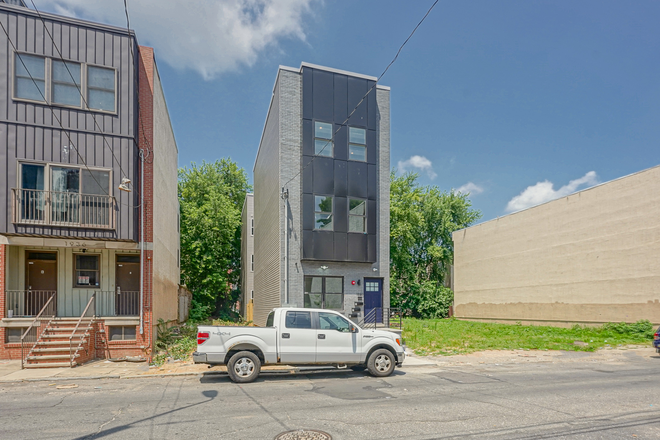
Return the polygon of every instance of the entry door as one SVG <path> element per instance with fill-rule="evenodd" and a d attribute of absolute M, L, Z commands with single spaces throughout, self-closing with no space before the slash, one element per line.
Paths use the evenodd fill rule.
<path fill-rule="evenodd" d="M 376 313 L 375 321 L 378 323 L 382 323 L 382 308 L 383 304 L 382 300 L 383 292 L 383 280 L 379 278 L 364 278 L 364 310 L 365 322 L 374 322 L 373 318 L 369 319 L 368 314 L 375 308 L 381 308 Z"/>
<path fill-rule="evenodd" d="M 319 320 L 319 327 L 317 331 L 316 362 L 350 363 L 360 361 L 361 343 L 361 338 L 358 333 L 354 333 L 350 331 L 352 326 L 349 321 L 335 313 L 327 312 L 318 312 Z"/>
<path fill-rule="evenodd" d="M 135 255 L 118 255 L 116 262 L 116 282 L 115 309 L 116 315 L 123 316 L 134 316 L 139 315 L 140 268 L 139 256 Z"/>
<path fill-rule="evenodd" d="M 311 312 L 307 311 L 286 311 L 285 322 L 284 328 L 278 328 L 280 358 L 282 363 L 310 364 L 315 362 L 316 354 L 316 349 L 317 333 L 312 323 Z"/>
<path fill-rule="evenodd" d="M 57 253 L 53 252 L 43 252 L 27 251 L 26 256 L 27 267 L 26 272 L 27 292 L 25 298 L 25 316 L 36 316 L 47 301 L 51 294 L 57 292 Z"/>

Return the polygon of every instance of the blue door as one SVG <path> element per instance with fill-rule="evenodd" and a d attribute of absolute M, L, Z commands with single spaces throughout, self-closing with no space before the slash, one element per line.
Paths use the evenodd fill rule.
<path fill-rule="evenodd" d="M 382 308 L 383 304 L 382 300 L 383 288 L 383 280 L 379 278 L 364 278 L 364 312 L 365 322 L 373 322 L 382 323 Z M 375 312 L 375 320 L 373 316 L 370 317 L 369 314 L 373 309 L 377 309 Z"/>

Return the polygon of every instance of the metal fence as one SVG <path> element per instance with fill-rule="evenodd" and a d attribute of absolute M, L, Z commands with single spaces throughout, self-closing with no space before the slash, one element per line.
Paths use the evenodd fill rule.
<path fill-rule="evenodd" d="M 92 296 L 96 294 L 95 307 L 97 316 L 105 317 L 116 316 L 139 316 L 140 298 L 140 291 L 101 291 L 94 289 L 76 289 L 75 291 L 60 293 L 59 295 L 54 291 L 16 290 L 5 290 L 5 297 L 6 317 L 35 317 L 52 295 L 53 297 L 52 303 L 58 317 L 79 317 Z"/>

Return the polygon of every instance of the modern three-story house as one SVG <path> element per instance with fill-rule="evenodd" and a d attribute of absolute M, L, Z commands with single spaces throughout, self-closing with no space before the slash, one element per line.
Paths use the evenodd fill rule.
<path fill-rule="evenodd" d="M 0 358 L 23 359 L 25 366 L 72 365 L 97 357 L 150 356 L 158 319 L 176 320 L 179 283 L 179 249 L 177 179 L 177 149 L 152 48 L 139 46 L 134 32 L 126 29 L 38 12 L 22 7 L 0 3 L 1 40 L 0 60 Z"/>
<path fill-rule="evenodd" d="M 255 323 L 263 325 L 272 307 L 284 306 L 334 309 L 354 318 L 363 318 L 373 310 L 389 308 L 390 88 L 375 84 L 378 78 L 306 63 L 302 63 L 300 69 L 280 66 L 254 167 L 254 281 L 253 306 Z M 243 260 L 253 257 L 244 253 Z"/>

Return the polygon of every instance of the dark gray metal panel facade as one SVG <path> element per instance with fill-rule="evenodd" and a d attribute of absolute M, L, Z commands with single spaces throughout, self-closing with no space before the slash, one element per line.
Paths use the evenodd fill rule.
<path fill-rule="evenodd" d="M 0 206 L 4 207 L 0 214 L 0 234 L 22 234 L 90 239 L 138 240 L 137 216 L 138 192 L 126 193 L 117 189 L 123 176 L 131 179 L 136 189 L 139 184 L 139 162 L 136 142 L 137 130 L 137 79 L 134 69 L 135 61 L 131 55 L 131 44 L 136 58 L 138 54 L 136 39 L 121 29 L 42 13 L 47 28 L 54 40 L 54 45 L 35 11 L 0 5 L 0 18 L 17 50 L 21 53 L 39 55 L 56 60 L 60 59 L 59 51 L 65 60 L 112 68 L 116 70 L 116 114 L 112 114 L 58 106 L 50 107 L 44 103 L 13 100 L 14 50 L 9 42 L 0 46 L 0 176 Z M 110 195 L 115 196 L 118 202 L 115 230 L 43 226 L 39 225 L 24 226 L 12 224 L 11 199 L 12 189 L 18 186 L 18 163 L 23 160 L 62 165 L 74 165 L 104 168 L 111 171 Z"/>
<path fill-rule="evenodd" d="M 341 125 L 374 84 L 373 80 L 302 66 L 303 167 L 312 160 L 314 153 L 314 122 L 319 121 L 333 124 L 334 141 L 332 158 L 317 156 L 311 165 L 303 169 L 302 184 L 303 199 L 302 203 L 303 217 L 303 259 L 314 260 L 361 262 L 375 262 L 377 257 L 375 252 L 377 241 L 375 224 L 378 213 L 377 163 L 378 159 L 376 132 L 377 121 L 376 88 L 360 104 L 351 117 L 347 127 Z M 314 194 L 334 196 L 333 211 L 333 231 L 314 231 Z M 348 233 L 348 197 L 367 199 L 367 233 Z M 348 161 L 348 126 L 367 129 L 367 162 Z"/>

